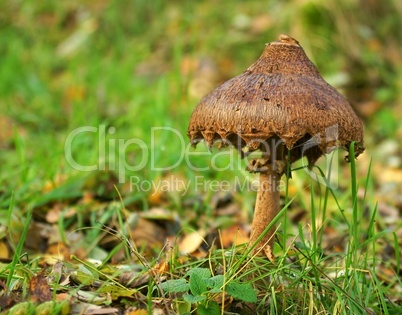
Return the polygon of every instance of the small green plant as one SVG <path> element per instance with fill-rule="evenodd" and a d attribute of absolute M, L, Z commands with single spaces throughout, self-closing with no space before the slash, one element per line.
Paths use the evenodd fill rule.
<path fill-rule="evenodd" d="M 179 298 L 177 302 L 179 314 L 185 314 L 189 313 L 192 305 L 196 305 L 197 313 L 200 315 L 217 315 L 221 313 L 220 307 L 216 301 L 214 300 L 219 294 L 226 293 L 234 298 L 245 302 L 256 303 L 257 301 L 257 295 L 250 283 L 243 283 L 232 280 L 227 282 L 224 275 L 212 275 L 210 270 L 206 268 L 193 268 L 186 273 L 185 277 L 189 276 L 189 280 L 182 278 L 173 280 L 169 280 L 161 284 L 160 287 L 165 293 L 183 293 L 182 298 Z"/>

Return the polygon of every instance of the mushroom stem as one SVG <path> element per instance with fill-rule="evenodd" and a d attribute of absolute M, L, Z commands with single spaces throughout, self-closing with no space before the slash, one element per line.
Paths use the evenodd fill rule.
<path fill-rule="evenodd" d="M 250 241 L 250 245 L 253 245 L 271 222 L 279 212 L 280 198 L 280 193 L 278 188 L 278 184 L 281 176 L 276 170 L 269 166 L 268 169 L 260 173 L 260 186 L 257 195 L 251 232 Z M 268 259 L 272 261 L 274 259 L 273 250 L 275 235 L 275 227 L 272 227 L 264 236 L 254 249 L 254 253 L 265 254 Z"/>

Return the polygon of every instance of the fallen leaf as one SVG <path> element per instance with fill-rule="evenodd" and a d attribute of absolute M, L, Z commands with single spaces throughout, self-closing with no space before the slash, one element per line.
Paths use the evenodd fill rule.
<path fill-rule="evenodd" d="M 94 309 L 98 309 L 98 304 L 100 310 L 100 305 L 111 302 L 111 298 L 109 294 L 106 294 L 93 292 L 81 290 L 78 290 L 77 292 L 73 294 L 73 297 L 80 301 L 84 303 L 93 303 L 88 305 L 93 306 L 94 306 Z M 98 313 L 94 313 L 92 314 L 96 314 Z M 86 313 L 84 314 L 87 314 L 87 310 Z"/>
<path fill-rule="evenodd" d="M 67 245 L 61 242 L 60 242 L 48 245 L 48 247 L 46 251 L 46 255 L 44 258 L 47 263 L 52 264 L 51 262 L 55 260 L 63 260 L 69 258 L 71 254 L 68 246 Z"/>
<path fill-rule="evenodd" d="M 117 308 L 105 307 L 95 305 L 86 303 L 73 303 L 71 307 L 71 314 L 93 315 L 101 315 L 105 314 L 112 315 L 119 314 L 119 310 Z"/>
<path fill-rule="evenodd" d="M 69 218 L 75 215 L 77 210 L 73 207 L 72 207 L 65 209 L 62 208 L 61 204 L 56 204 L 55 206 L 46 213 L 46 221 L 49 223 L 57 223 L 60 219 L 61 215 L 63 215 L 63 218 Z"/>
<path fill-rule="evenodd" d="M 34 250 L 39 252 L 43 252 L 46 250 L 49 243 L 57 242 L 61 238 L 58 227 L 47 223 L 38 222 L 36 221 L 32 221 L 29 227 L 28 234 L 24 245 L 31 250 Z"/>
<path fill-rule="evenodd" d="M 96 291 L 100 293 L 105 293 L 109 295 L 110 295 L 112 300 L 115 300 L 122 297 L 130 297 L 134 295 L 138 291 L 135 289 L 129 289 L 118 286 L 114 284 L 110 284 L 110 285 L 107 284 L 101 287 Z"/>
<path fill-rule="evenodd" d="M 71 299 L 71 295 L 67 293 L 58 293 L 60 294 L 56 294 L 56 301 L 69 301 Z"/>
<path fill-rule="evenodd" d="M 176 219 L 176 215 L 171 211 L 163 208 L 151 208 L 151 209 L 147 211 L 140 214 L 141 217 L 145 219 L 154 220 L 162 220 L 173 221 Z"/>
<path fill-rule="evenodd" d="M 168 271 L 169 271 L 169 262 L 167 261 L 162 261 L 155 265 L 154 269 L 153 267 L 152 270 L 153 272 L 159 274 L 163 274 Z"/>
<path fill-rule="evenodd" d="M 204 239 L 206 235 L 205 231 L 201 229 L 201 230 L 194 232 L 191 233 L 185 236 L 181 241 L 178 246 L 179 252 L 183 253 L 188 254 L 195 252 L 205 240 Z"/>
<path fill-rule="evenodd" d="M 149 249 L 156 247 L 161 248 L 165 242 L 168 236 L 166 228 L 164 228 L 163 224 L 159 224 L 160 220 L 151 220 L 145 219 L 139 216 L 133 219 L 131 216 L 128 220 L 134 222 L 130 225 L 132 229 L 131 236 L 135 243 L 137 247 L 145 247 Z M 162 219 L 162 223 L 164 222 Z"/>
<path fill-rule="evenodd" d="M 138 287 L 147 283 L 148 283 L 150 277 L 148 273 L 140 274 L 137 272 L 126 271 L 119 275 L 119 283 L 120 283 L 125 286 L 131 288 Z"/>
<path fill-rule="evenodd" d="M 50 287 L 47 282 L 46 278 L 44 275 L 44 270 L 42 270 L 42 272 L 32 277 L 29 283 L 29 287 L 28 292 L 30 296 L 31 301 L 36 302 L 40 302 L 51 301 L 52 299 L 52 293 Z"/>
<path fill-rule="evenodd" d="M 148 315 L 148 312 L 146 310 L 142 309 L 138 309 L 138 310 L 131 311 L 125 315 Z"/>
<path fill-rule="evenodd" d="M 4 242 L 0 242 L 0 259 L 5 259 L 9 258 L 9 252 L 7 244 Z"/>
<path fill-rule="evenodd" d="M 220 239 L 222 248 L 229 248 L 233 245 L 237 246 L 238 245 L 249 242 L 248 232 L 244 226 L 240 225 L 234 225 L 222 230 Z"/>
<path fill-rule="evenodd" d="M 1 296 L 0 297 L 0 306 L 2 310 L 7 309 L 11 307 L 20 301 L 20 296 L 14 292 L 10 292 L 9 294 L 5 294 Z M 2 283 L 3 290 L 7 289 L 6 288 L 4 284 Z"/>

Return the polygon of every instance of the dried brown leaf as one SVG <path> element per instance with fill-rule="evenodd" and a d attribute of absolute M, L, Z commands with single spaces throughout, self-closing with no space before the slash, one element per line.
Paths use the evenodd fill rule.
<path fill-rule="evenodd" d="M 62 214 L 64 218 L 69 218 L 75 215 L 76 213 L 76 209 L 73 207 L 71 207 L 67 209 L 63 209 L 61 204 L 56 204 L 55 206 L 46 213 L 46 221 L 49 223 L 56 223 L 59 221 Z M 63 210 L 65 210 L 64 212 L 63 214 Z"/>
<path fill-rule="evenodd" d="M 143 309 L 139 309 L 137 310 L 131 311 L 126 314 L 128 315 L 146 315 L 149 313 L 145 310 Z"/>
<path fill-rule="evenodd" d="M 127 271 L 119 275 L 119 283 L 120 283 L 125 286 L 131 288 L 139 287 L 139 286 L 143 285 L 149 281 L 149 277 L 150 277 L 148 273 L 140 274 L 137 272 L 133 272 Z"/>
<path fill-rule="evenodd" d="M 238 245 L 249 242 L 249 237 L 248 235 L 249 233 L 244 226 L 240 225 L 234 225 L 230 227 L 223 230 L 222 229 L 221 236 L 221 244 L 222 248 L 229 248 L 233 245 Z"/>
<path fill-rule="evenodd" d="M 29 285 L 28 292 L 30 296 L 30 299 L 34 302 L 38 302 L 40 303 L 53 300 L 52 299 L 52 293 L 50 287 L 47 282 L 46 278 L 44 274 L 44 270 L 42 270 L 42 272 L 36 275 L 30 280 Z"/>
<path fill-rule="evenodd" d="M 5 259 L 9 258 L 9 250 L 7 244 L 4 242 L 0 242 L 0 259 Z"/>

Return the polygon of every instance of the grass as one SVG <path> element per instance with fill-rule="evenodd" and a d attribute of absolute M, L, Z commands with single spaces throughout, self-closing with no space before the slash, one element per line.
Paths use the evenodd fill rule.
<path fill-rule="evenodd" d="M 173 3 L 162 1 L 102 1 L 98 3 L 62 3 L 8 0 L 0 4 L 0 36 L 6 45 L 1 45 L 0 90 L 0 243 L 2 292 L 0 304 L 4 313 L 16 314 L 29 313 L 67 314 L 82 311 L 85 303 L 76 297 L 87 297 L 89 304 L 135 312 L 140 308 L 151 314 L 159 309 L 166 313 L 207 312 L 209 303 L 220 306 L 218 312 L 245 314 L 401 314 L 400 243 L 398 216 L 390 223 L 382 213 L 382 204 L 399 209 L 392 197 L 383 195 L 381 173 L 376 172 L 376 166 L 387 167 L 375 154 L 374 144 L 387 140 L 400 141 L 400 64 L 399 37 L 401 8 L 397 1 L 385 1 L 380 10 L 373 4 L 360 7 L 357 1 L 328 2 L 290 1 L 284 3 L 253 1 L 180 1 Z M 283 208 L 277 219 L 276 265 L 256 257 L 251 259 L 248 247 L 231 245 L 221 248 L 231 226 L 239 227 L 236 238 L 247 231 L 256 194 L 236 188 L 235 180 L 249 184 L 256 179 L 244 171 L 245 165 L 233 150 L 211 151 L 200 143 L 196 150 L 190 148 L 185 135 L 190 114 L 204 91 L 244 70 L 261 52 L 266 42 L 275 40 L 280 33 L 289 33 L 300 41 L 325 78 L 358 103 L 372 102 L 380 104 L 375 115 L 366 115 L 360 106 L 355 107 L 365 119 L 367 150 L 359 160 L 346 164 L 334 155 L 332 173 L 326 169 L 328 159 L 319 163 L 314 173 L 332 186 L 318 184 L 299 163 L 292 168 L 292 179 L 284 178 Z M 72 138 L 71 158 L 82 166 L 96 168 L 90 171 L 77 170 L 68 163 L 64 144 L 75 129 L 90 128 Z M 198 232 L 199 246 L 191 256 L 180 253 L 178 247 L 191 232 Z M 178 280 L 190 286 L 199 285 L 204 289 L 181 292 L 163 290 L 166 280 Z M 50 301 L 42 301 L 33 289 L 44 277 L 53 290 Z M 240 291 L 250 285 L 258 300 L 251 302 L 232 292 L 237 284 Z M 200 177 L 211 184 L 229 183 L 229 191 L 207 189 L 200 185 Z M 200 280 L 191 273 L 207 269 L 210 273 Z M 201 301 L 191 303 L 184 293 L 200 297 Z M 215 276 L 223 276 L 223 283 L 211 282 Z M 221 209 L 228 205 L 236 208 L 226 213 Z M 218 173 L 212 166 L 222 168 Z"/>
<path fill-rule="evenodd" d="M 232 311 L 244 314 L 264 313 L 268 312 L 276 314 L 380 314 L 395 314 L 401 310 L 398 305 L 390 301 L 386 289 L 377 275 L 381 273 L 382 264 L 378 259 L 377 240 L 389 237 L 390 231 L 376 231 L 375 226 L 376 211 L 374 208 L 367 221 L 361 222 L 359 218 L 365 217 L 362 211 L 366 200 L 369 175 L 362 184 L 356 177 L 356 165 L 352 162 L 350 166 L 351 182 L 350 195 L 344 203 L 336 199 L 336 191 L 326 186 L 328 193 L 315 195 L 314 188 L 310 190 L 311 227 L 300 225 L 296 233 L 291 233 L 291 227 L 281 227 L 282 233 L 286 233 L 287 245 L 279 250 L 276 266 L 259 257 L 250 258 L 250 248 L 238 247 L 222 250 L 211 248 L 207 257 L 186 263 L 182 263 L 189 258 L 184 257 L 174 249 L 159 254 L 166 256 L 163 270 L 158 270 L 160 262 L 154 260 L 148 261 L 129 242 L 128 238 L 118 232 L 93 227 L 87 232 L 88 239 L 99 241 L 98 235 L 103 231 L 117 235 L 121 241 L 120 245 L 125 243 L 142 267 L 141 275 L 151 275 L 150 280 L 141 290 L 147 297 L 149 303 L 147 308 L 150 313 L 154 307 L 153 303 L 161 298 L 167 305 L 171 304 L 175 313 L 183 314 L 198 306 L 208 314 L 220 314 L 220 309 L 208 305 L 218 305 L 216 301 L 228 304 Z M 84 291 L 88 285 L 101 280 L 106 291 L 99 290 L 92 298 L 104 292 L 110 292 L 112 285 L 115 294 L 120 297 L 136 293 L 137 289 L 130 289 L 115 280 L 121 272 L 108 264 L 110 257 L 106 257 L 100 266 L 85 262 L 73 256 L 74 265 L 73 270 L 78 268 L 78 274 L 74 271 L 68 271 Z M 327 205 L 332 204 L 331 197 L 336 201 L 337 208 L 331 217 L 333 221 L 343 221 L 350 232 L 344 240 L 346 247 L 343 252 L 334 252 L 322 246 L 323 234 L 317 233 L 333 223 L 325 216 Z M 17 270 L 32 269 L 32 265 L 20 259 L 29 223 L 26 223 L 25 228 L 15 252 L 14 260 L 2 274 L 7 276 L 7 287 L 22 286 L 22 292 L 28 292 L 27 280 L 18 276 Z M 163 279 L 170 278 L 182 285 L 190 284 L 186 291 L 190 288 L 195 274 L 203 274 L 202 270 L 208 271 L 208 277 L 199 277 L 198 281 L 206 281 L 211 277 L 223 276 L 224 285 L 203 290 L 197 287 L 192 289 L 193 299 L 182 295 L 183 288 L 171 289 Z M 237 283 L 242 287 L 233 293 L 235 298 L 244 303 L 240 311 L 225 298 L 226 287 Z M 111 216 L 119 216 L 120 229 L 123 233 L 126 225 L 118 209 L 117 214 L 111 206 L 103 212 L 100 220 L 93 223 L 109 221 Z M 258 302 L 251 303 L 241 290 L 252 291 L 258 296 Z M 291 199 L 276 218 L 281 222 L 288 209 L 295 201 Z M 365 187 L 364 199 L 358 197 L 358 188 L 360 184 Z M 73 292 L 78 289 L 70 285 L 61 290 Z M 63 307 L 55 302 L 51 308 L 53 312 Z M 318 225 L 312 223 L 319 220 L 320 215 L 322 224 Z M 110 275 L 110 270 L 104 273 L 103 268 L 114 269 Z M 318 183 L 311 181 L 311 186 Z M 322 241 L 317 241 L 320 234 Z M 253 287 L 247 288 L 247 283 Z M 199 314 L 205 314 L 199 309 Z"/>

